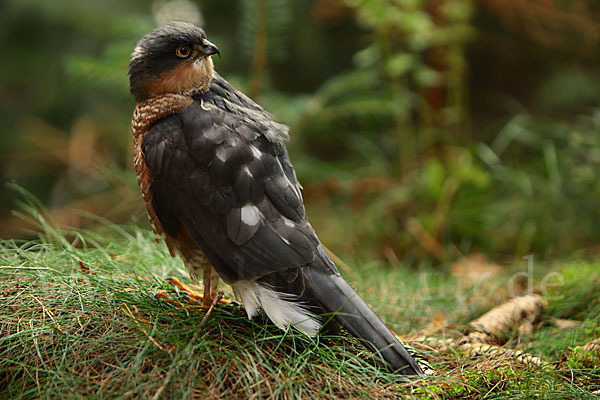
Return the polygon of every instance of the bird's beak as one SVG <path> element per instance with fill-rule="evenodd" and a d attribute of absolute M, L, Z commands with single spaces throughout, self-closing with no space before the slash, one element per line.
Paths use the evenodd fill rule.
<path fill-rule="evenodd" d="M 209 41 L 205 39 L 202 44 L 201 54 L 205 56 L 208 56 L 216 54 L 220 57 L 220 52 L 218 48 L 212 43 Z"/>

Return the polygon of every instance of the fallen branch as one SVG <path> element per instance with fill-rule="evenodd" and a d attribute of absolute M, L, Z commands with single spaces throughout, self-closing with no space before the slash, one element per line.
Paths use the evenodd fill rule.
<path fill-rule="evenodd" d="M 528 295 L 512 299 L 494 308 L 467 325 L 473 331 L 461 337 L 449 338 L 438 338 L 426 336 L 421 336 L 413 341 L 422 345 L 427 346 L 440 352 L 459 350 L 472 357 L 480 357 L 486 355 L 497 357 L 511 358 L 523 365 L 534 365 L 540 367 L 550 366 L 547 362 L 538 357 L 519 350 L 509 349 L 499 344 L 502 337 L 517 329 L 522 333 L 529 333 L 532 328 L 532 321 L 538 317 L 540 311 L 547 305 L 547 301 L 539 295 Z M 596 344 L 600 352 L 600 340 Z"/>
<path fill-rule="evenodd" d="M 531 323 L 538 315 L 540 311 L 547 305 L 547 301 L 542 297 L 538 295 L 529 295 L 515 298 L 507 302 L 494 308 L 469 324 L 469 328 L 473 330 L 468 336 L 471 342 L 488 343 L 498 343 L 501 338 L 512 331 Z"/>

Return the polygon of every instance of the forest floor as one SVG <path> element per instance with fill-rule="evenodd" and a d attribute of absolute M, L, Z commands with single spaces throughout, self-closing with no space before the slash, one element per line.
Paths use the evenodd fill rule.
<path fill-rule="evenodd" d="M 370 265 L 344 267 L 341 272 L 390 327 L 427 360 L 432 369 L 425 378 L 408 380 L 386 371 L 378 361 L 354 339 L 344 333 L 339 337 L 308 338 L 292 330 L 283 332 L 264 320 L 249 321 L 240 305 L 216 305 L 207 317 L 207 308 L 186 303 L 183 293 L 175 289 L 164 279 L 173 275 L 188 283 L 181 261 L 170 258 L 164 244 L 158 245 L 146 230 L 111 226 L 102 234 L 76 232 L 65 234 L 46 225 L 43 240 L 32 242 L 0 241 L 0 399 L 35 398 L 199 398 L 203 399 L 292 398 L 414 398 L 425 399 L 532 398 L 598 398 L 600 391 L 600 264 L 581 262 L 567 262 L 538 265 L 530 258 L 510 267 L 501 267 L 475 255 L 446 268 L 419 271 Z"/>

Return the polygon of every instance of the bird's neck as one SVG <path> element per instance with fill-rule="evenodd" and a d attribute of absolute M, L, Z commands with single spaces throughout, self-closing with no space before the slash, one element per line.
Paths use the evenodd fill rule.
<path fill-rule="evenodd" d="M 168 75 L 159 77 L 159 84 L 153 82 L 150 84 L 157 84 L 160 89 L 168 91 L 162 93 L 159 89 L 151 90 L 155 95 L 144 99 L 138 102 L 133 116 L 132 125 L 134 137 L 141 135 L 146 132 L 149 127 L 161 118 L 179 111 L 187 107 L 194 101 L 193 96 L 199 93 L 203 93 L 209 90 L 212 80 L 216 75 L 214 69 L 214 65 L 211 57 L 206 57 L 191 64 L 171 72 Z"/>
<path fill-rule="evenodd" d="M 132 124 L 133 134 L 134 138 L 141 137 L 155 122 L 164 117 L 182 110 L 193 103 L 192 92 L 188 93 L 183 93 L 179 94 L 169 93 L 149 98 L 139 102 L 137 104 L 133 114 Z"/>

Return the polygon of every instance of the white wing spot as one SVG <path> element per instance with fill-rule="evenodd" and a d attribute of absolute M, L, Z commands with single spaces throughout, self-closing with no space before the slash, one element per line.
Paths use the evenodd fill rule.
<path fill-rule="evenodd" d="M 241 219 L 243 223 L 250 226 L 254 226 L 258 224 L 261 220 L 262 214 L 259 209 L 255 205 L 247 204 L 241 208 Z"/>
<path fill-rule="evenodd" d="M 260 159 L 262 155 L 261 151 L 256 147 L 252 145 L 249 146 L 255 158 Z"/>
<path fill-rule="evenodd" d="M 201 108 L 206 111 L 211 111 L 211 109 L 215 108 L 210 105 L 211 104 L 205 105 L 203 100 L 201 98 Z"/>
<path fill-rule="evenodd" d="M 218 147 L 216 151 L 216 156 L 219 160 L 223 162 L 226 160 L 225 153 L 226 150 L 225 147 Z"/>
<path fill-rule="evenodd" d="M 294 222 L 291 220 L 285 217 L 283 217 L 284 222 L 286 226 L 293 228 L 296 226 Z"/>

